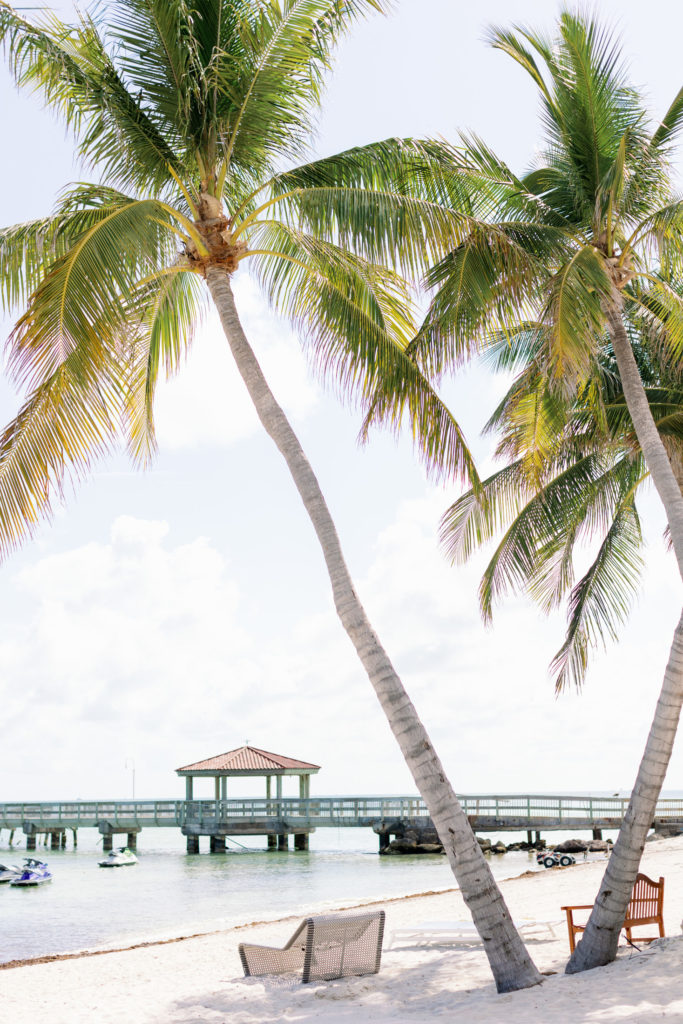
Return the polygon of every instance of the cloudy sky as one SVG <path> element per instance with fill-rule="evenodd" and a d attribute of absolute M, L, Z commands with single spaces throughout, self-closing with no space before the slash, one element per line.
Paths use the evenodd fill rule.
<path fill-rule="evenodd" d="M 158 401 L 159 455 L 151 472 L 134 473 L 122 457 L 102 464 L 30 543 L 0 566 L 0 687 L 3 727 L 0 748 L 0 800 L 131 796 L 134 762 L 136 795 L 148 798 L 183 795 L 173 768 L 245 743 L 321 764 L 317 793 L 411 793 L 415 788 L 369 685 L 335 616 L 320 553 L 286 472 L 257 424 L 216 323 L 208 319 L 182 375 L 162 387 Z M 244 323 L 275 391 L 294 423 L 328 498 L 361 597 L 420 712 L 458 792 L 627 790 L 633 780 L 656 699 L 682 597 L 675 567 L 661 545 L 662 516 L 653 497 L 642 506 L 649 524 L 646 586 L 618 645 L 596 659 L 583 694 L 555 698 L 546 666 L 562 639 L 562 621 L 545 619 L 524 600 L 502 606 L 490 631 L 481 627 L 475 598 L 482 560 L 463 568 L 449 568 L 436 546 L 437 520 L 457 492 L 429 485 L 408 444 L 377 433 L 366 448 L 357 447 L 358 416 L 311 376 L 297 338 L 270 314 L 250 278 L 240 273 L 235 287 Z M 313 147 L 319 155 L 391 135 L 455 134 L 474 128 L 520 171 L 532 161 L 539 137 L 535 94 L 520 69 L 482 41 L 487 24 L 521 21 L 548 27 L 557 9 L 543 0 L 483 0 L 477 6 L 441 0 L 402 0 L 390 18 L 372 17 L 340 48 Z M 79 177 L 63 132 L 32 97 L 18 97 L 4 72 L 0 82 L 5 158 L 0 166 L 0 222 L 7 224 L 45 214 L 61 186 Z M 646 91 L 654 112 L 662 114 L 681 85 L 679 47 L 683 16 L 664 0 L 641 4 L 603 0 L 596 9 L 621 30 L 634 81 Z M 446 385 L 446 395 L 485 470 L 491 466 L 489 444 L 477 436 L 503 385 L 475 367 Z M 666 788 L 683 788 L 683 755 L 680 742 L 671 764 Z M 0 382 L 0 420 L 9 420 L 20 398 Z"/>

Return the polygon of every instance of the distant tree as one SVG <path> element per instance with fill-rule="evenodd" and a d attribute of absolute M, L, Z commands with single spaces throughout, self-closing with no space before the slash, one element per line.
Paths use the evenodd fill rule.
<path fill-rule="evenodd" d="M 105 6 L 107 25 L 85 15 L 69 26 L 47 11 L 34 24 L 0 2 L 0 34 L 18 85 L 38 91 L 79 138 L 79 156 L 100 171 L 104 184 L 76 184 L 63 195 L 51 217 L 6 229 L 0 235 L 0 274 L 5 305 L 25 307 L 9 341 L 9 370 L 30 397 L 0 439 L 0 545 L 6 553 L 48 512 L 70 471 L 82 475 L 116 440 L 121 420 L 133 458 L 145 462 L 154 448 L 153 401 L 159 373 L 176 371 L 190 343 L 206 287 L 259 418 L 286 461 L 322 548 L 338 614 L 373 685 L 436 827 L 485 946 L 499 991 L 524 987 L 540 981 L 436 753 L 354 590 L 334 526 L 315 476 L 284 413 L 273 396 L 239 322 L 230 277 L 245 263 L 252 267 L 271 303 L 304 333 L 317 368 L 332 377 L 341 393 L 358 397 L 365 411 L 364 431 L 379 421 L 395 426 L 406 416 L 423 459 L 434 471 L 477 479 L 460 430 L 406 349 L 414 328 L 405 284 L 388 263 L 413 271 L 446 240 L 455 238 L 453 212 L 392 185 L 439 161 L 440 146 L 393 140 L 292 167 L 303 156 L 332 46 L 361 14 L 386 6 L 382 0 L 113 0 Z"/>
<path fill-rule="evenodd" d="M 683 89 L 657 127 L 649 123 L 641 97 L 627 81 L 616 41 L 591 18 L 564 11 L 554 40 L 523 28 L 492 31 L 491 44 L 512 56 L 529 74 L 540 91 L 546 146 L 533 171 L 519 178 L 481 141 L 471 138 L 452 154 L 453 181 L 468 181 L 467 198 L 458 207 L 470 221 L 456 247 L 433 266 L 428 281 L 436 290 L 428 313 L 410 351 L 432 375 L 505 337 L 530 338 L 541 390 L 519 399 L 534 404 L 538 416 L 525 418 L 537 433 L 536 444 L 527 446 L 529 461 L 539 463 L 538 488 L 555 467 L 543 467 L 547 431 L 552 442 L 564 399 L 588 387 L 607 336 L 643 462 L 664 504 L 679 570 L 683 574 L 683 496 L 650 407 L 627 328 L 636 316 L 643 320 L 649 341 L 678 375 L 683 347 L 683 300 L 674 286 L 683 269 L 683 206 L 674 189 L 668 154 L 683 124 Z M 614 958 L 624 916 L 671 753 L 683 699 L 683 617 L 676 628 L 662 691 L 627 813 L 586 930 L 567 968 L 570 973 L 607 963 Z M 622 506 L 612 505 L 611 559 L 595 572 L 618 565 L 618 549 L 628 552 L 620 574 L 629 576 L 639 529 L 628 487 L 638 480 L 638 456 L 611 464 L 610 484 L 620 481 Z M 519 583 L 540 567 L 533 564 L 538 549 L 525 550 L 521 513 L 499 550 L 496 572 L 488 575 L 483 596 L 487 602 L 503 577 Z M 562 474 L 541 491 L 532 511 L 546 518 L 549 538 L 569 524 L 571 509 L 562 509 L 555 524 L 552 502 L 563 501 L 572 481 Z M 576 462 L 571 471 L 575 487 L 581 473 L 597 473 L 587 486 L 586 518 L 600 508 L 600 460 L 589 456 L 589 464 Z M 559 547 L 536 585 L 552 600 L 555 577 L 567 572 L 572 545 Z M 599 593 L 587 587 L 575 594 L 576 625 L 590 628 L 588 598 L 594 614 Z M 559 664 L 564 673 L 580 672 L 582 632 L 578 629 Z M 497 514 L 495 501 L 487 505 L 486 490 L 480 499 L 488 529 Z M 509 467 L 488 483 L 489 496 L 512 471 Z M 452 525 L 462 530 L 463 519 L 456 513 Z M 614 613 L 602 610 L 603 626 Z"/>

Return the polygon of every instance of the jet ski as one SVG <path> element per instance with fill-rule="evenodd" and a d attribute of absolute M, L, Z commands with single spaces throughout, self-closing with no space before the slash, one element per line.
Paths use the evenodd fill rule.
<path fill-rule="evenodd" d="M 8 865 L 0 864 L 0 884 L 11 882 L 13 878 L 18 878 L 22 872 L 22 868 L 17 865 Z"/>
<path fill-rule="evenodd" d="M 137 864 L 138 860 L 134 853 L 125 846 L 116 850 L 111 851 L 106 858 L 98 862 L 99 866 L 105 868 L 127 866 Z"/>
<path fill-rule="evenodd" d="M 22 869 L 18 876 L 10 880 L 10 886 L 15 887 L 22 886 L 37 886 L 52 881 L 52 875 L 48 868 L 47 864 L 36 859 L 32 858 L 26 858 Z"/>

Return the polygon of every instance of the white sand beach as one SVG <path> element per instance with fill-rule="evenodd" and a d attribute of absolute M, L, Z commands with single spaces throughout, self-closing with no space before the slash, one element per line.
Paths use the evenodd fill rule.
<path fill-rule="evenodd" d="M 296 921 L 287 919 L 144 947 L 12 967 L 0 971 L 0 1004 L 3 1020 L 15 1024 L 85 1024 L 133 1021 L 137 1024 L 261 1024 L 278 1021 L 329 1024 L 365 1021 L 393 1024 L 443 1019 L 461 1024 L 528 1024 L 532 1022 L 589 1022 L 593 1024 L 649 1024 L 656 1021 L 683 1021 L 683 884 L 683 838 L 656 841 L 647 845 L 641 868 L 652 877 L 665 876 L 665 939 L 637 951 L 624 945 L 615 964 L 574 977 L 563 976 L 569 946 L 560 906 L 593 901 L 605 862 L 580 863 L 504 881 L 500 884 L 514 918 L 557 919 L 557 938 L 544 935 L 528 944 L 540 971 L 555 972 L 534 989 L 503 995 L 496 994 L 484 953 L 478 944 L 421 946 L 406 943 L 387 950 L 393 930 L 426 921 L 466 919 L 467 913 L 459 893 L 451 891 L 385 902 L 387 925 L 382 967 L 378 975 L 302 985 L 292 977 L 244 979 L 236 947 L 244 940 L 278 945 L 290 936 Z"/>

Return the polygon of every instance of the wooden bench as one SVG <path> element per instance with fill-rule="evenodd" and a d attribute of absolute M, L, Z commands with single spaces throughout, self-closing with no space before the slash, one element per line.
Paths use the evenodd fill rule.
<path fill-rule="evenodd" d="M 637 876 L 630 901 L 628 905 L 623 926 L 628 942 L 638 941 L 648 943 L 659 937 L 664 937 L 663 907 L 664 889 L 664 878 L 662 877 L 656 882 L 640 872 Z M 575 933 L 585 931 L 585 924 L 578 924 L 574 921 L 573 912 L 577 910 L 593 910 L 593 905 L 562 907 L 567 916 L 570 952 L 575 950 Z M 649 924 L 658 924 L 659 935 L 632 938 L 632 928 Z"/>

